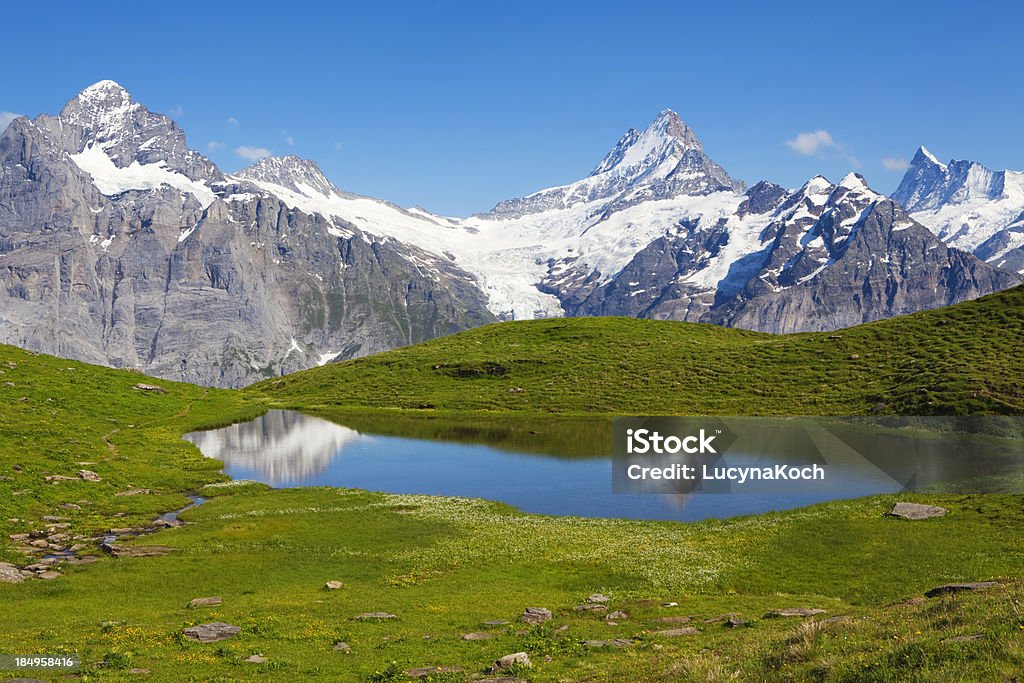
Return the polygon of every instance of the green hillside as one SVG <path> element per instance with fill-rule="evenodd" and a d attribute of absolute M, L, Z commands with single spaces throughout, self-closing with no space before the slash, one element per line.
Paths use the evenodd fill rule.
<path fill-rule="evenodd" d="M 279 406 L 429 409 L 448 411 L 513 411 L 594 414 L 723 414 L 748 415 L 901 413 L 906 414 L 1021 414 L 1024 407 L 1024 286 L 974 301 L 829 333 L 770 335 L 706 325 L 621 318 L 550 319 L 496 324 L 370 357 L 325 366 L 254 385 L 248 392 L 265 396 Z"/>

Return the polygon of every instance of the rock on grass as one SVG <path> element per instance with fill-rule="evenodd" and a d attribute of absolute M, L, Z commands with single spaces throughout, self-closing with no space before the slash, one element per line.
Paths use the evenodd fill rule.
<path fill-rule="evenodd" d="M 210 643 L 217 642 L 231 638 L 239 634 L 241 630 L 240 627 L 220 622 L 214 622 L 185 628 L 182 632 L 184 637 L 195 642 L 206 643 Z"/>

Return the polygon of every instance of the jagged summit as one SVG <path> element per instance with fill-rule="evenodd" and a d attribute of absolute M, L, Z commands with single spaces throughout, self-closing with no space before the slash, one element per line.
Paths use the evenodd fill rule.
<path fill-rule="evenodd" d="M 603 203 L 602 212 L 619 211 L 644 201 L 689 196 L 698 197 L 720 192 L 743 193 L 746 184 L 730 177 L 726 171 L 707 156 L 694 132 L 673 110 L 665 109 L 641 132 L 631 128 L 624 134 L 587 177 L 571 184 L 545 189 L 527 196 L 501 202 L 488 215 L 501 218 L 521 217 L 528 214 L 587 205 L 598 211 L 598 201 Z"/>
<path fill-rule="evenodd" d="M 337 190 L 315 162 L 293 155 L 276 157 L 265 157 L 235 174 L 237 178 L 276 185 L 304 195 L 314 193 L 329 196 Z"/>
<path fill-rule="evenodd" d="M 1024 173 L 1007 170 L 993 171 L 977 161 L 952 159 L 945 165 L 923 146 L 918 149 L 892 198 L 901 204 L 920 222 L 925 225 L 949 245 L 972 252 L 984 260 L 1012 272 L 1024 272 L 1024 234 L 1018 222 L 1024 208 Z"/>
<path fill-rule="evenodd" d="M 112 97 L 131 97 L 125 88 L 115 81 L 111 80 L 101 80 L 87 87 L 80 92 L 76 99 L 95 99 Z"/>
<path fill-rule="evenodd" d="M 858 191 L 870 190 L 865 178 L 863 175 L 857 172 L 850 172 L 840 181 L 839 186 L 851 190 L 860 190 Z"/>
<path fill-rule="evenodd" d="M 702 147 L 697 137 L 677 113 L 670 109 L 664 109 L 648 126 L 642 133 L 633 128 L 629 129 L 591 172 L 590 177 L 599 175 L 620 169 L 627 171 L 630 167 L 654 160 L 662 160 L 672 155 L 680 155 L 689 149 L 702 151 Z"/>
<path fill-rule="evenodd" d="M 918 166 L 930 164 L 944 168 L 947 166 L 940 161 L 940 160 L 925 147 L 923 145 L 919 147 L 912 160 L 911 166 Z"/>

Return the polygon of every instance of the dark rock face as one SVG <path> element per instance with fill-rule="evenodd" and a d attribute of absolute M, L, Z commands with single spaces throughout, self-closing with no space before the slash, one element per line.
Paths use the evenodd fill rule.
<path fill-rule="evenodd" d="M 377 241 L 353 227 L 341 232 L 335 222 L 287 208 L 281 201 L 240 179 L 228 179 L 206 158 L 186 147 L 184 135 L 173 122 L 132 101 L 118 85 L 107 82 L 88 88 L 57 116 L 15 120 L 0 137 L 0 343 L 116 367 L 134 368 L 164 378 L 232 388 L 331 360 L 364 355 L 441 336 L 494 320 L 472 277 L 442 257 L 391 240 Z M 151 189 L 117 190 L 124 173 L 131 173 L 135 188 L 148 184 L 148 174 L 155 174 Z"/>

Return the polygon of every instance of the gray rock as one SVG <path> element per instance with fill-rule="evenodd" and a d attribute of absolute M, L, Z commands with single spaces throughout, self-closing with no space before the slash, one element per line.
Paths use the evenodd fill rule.
<path fill-rule="evenodd" d="M 474 641 L 487 640 L 493 638 L 494 634 L 487 632 L 471 632 L 463 635 L 462 638 L 463 641 Z"/>
<path fill-rule="evenodd" d="M 189 608 L 193 608 L 209 606 L 215 606 L 223 604 L 223 598 L 219 596 L 211 596 L 209 597 L 203 597 L 192 599 L 189 604 Z"/>
<path fill-rule="evenodd" d="M 335 590 L 339 590 L 343 588 L 343 584 L 341 581 L 331 580 L 324 585 L 324 589 L 331 591 Z"/>
<path fill-rule="evenodd" d="M 888 513 L 888 515 L 909 520 L 920 520 L 937 517 L 945 516 L 949 511 L 945 508 L 934 506 L 908 502 L 897 502 Z"/>
<path fill-rule="evenodd" d="M 602 594 L 595 593 L 587 597 L 586 602 L 593 604 L 601 604 L 608 603 L 610 600 L 609 596 Z"/>
<path fill-rule="evenodd" d="M 118 497 L 123 497 L 141 495 L 147 495 L 151 493 L 150 489 L 131 488 L 133 489 L 129 489 L 115 493 L 114 495 Z"/>
<path fill-rule="evenodd" d="M 346 653 L 351 653 L 352 649 L 350 645 L 346 642 L 342 641 L 334 642 L 333 650 Z"/>
<path fill-rule="evenodd" d="M 619 648 L 632 646 L 634 642 L 628 639 L 620 638 L 619 639 L 605 640 L 587 640 L 583 641 L 584 647 L 591 648 L 600 648 L 608 647 Z"/>
<path fill-rule="evenodd" d="M 526 652 L 517 652 L 512 654 L 506 655 L 496 660 L 492 668 L 493 671 L 499 671 L 507 669 L 516 664 L 529 668 L 532 664 Z"/>
<path fill-rule="evenodd" d="M 698 629 L 693 627 L 681 627 L 677 628 L 653 631 L 653 635 L 668 637 L 676 637 L 694 635 L 698 635 L 702 632 Z"/>
<path fill-rule="evenodd" d="M 411 678 L 425 679 L 433 675 L 449 673 L 462 673 L 464 669 L 452 666 L 437 666 L 435 667 L 421 667 L 408 670 L 406 674 Z"/>
<path fill-rule="evenodd" d="M 985 581 L 983 582 L 973 582 L 945 584 L 932 589 L 926 592 L 925 596 L 931 598 L 942 595 L 970 591 L 981 590 L 995 587 L 999 585 L 996 581 Z"/>
<path fill-rule="evenodd" d="M 100 549 L 117 558 L 133 558 L 162 556 L 175 552 L 177 548 L 166 546 L 155 545 L 151 546 L 124 546 L 108 543 L 102 543 Z"/>
<path fill-rule="evenodd" d="M 45 580 L 52 580 L 60 577 L 64 575 L 59 572 L 52 570 L 46 570 L 48 571 L 43 571 L 37 574 L 37 578 Z"/>
<path fill-rule="evenodd" d="M 528 607 L 521 616 L 522 621 L 528 624 L 539 624 L 551 620 L 552 614 L 549 609 L 537 607 Z"/>
<path fill-rule="evenodd" d="M 185 628 L 182 632 L 185 638 L 196 642 L 205 643 L 210 643 L 222 641 L 233 637 L 239 634 L 241 630 L 240 627 L 221 622 L 214 622 Z"/>
<path fill-rule="evenodd" d="M 629 615 L 626 611 L 616 610 L 606 615 L 605 618 L 608 621 L 615 621 L 619 620 L 628 619 Z"/>
<path fill-rule="evenodd" d="M 826 613 L 827 611 L 823 609 L 813 608 L 784 608 L 772 610 L 765 614 L 765 618 L 790 617 L 799 617 L 803 618 Z"/>
<path fill-rule="evenodd" d="M 397 619 L 396 615 L 385 612 L 378 611 L 376 612 L 370 612 L 359 614 L 354 617 L 355 620 L 364 621 L 380 621 Z"/>
<path fill-rule="evenodd" d="M 150 384 L 142 383 L 138 383 L 133 386 L 133 388 L 140 391 L 154 393 L 163 394 L 167 393 L 165 389 L 159 386 Z"/>
<path fill-rule="evenodd" d="M 253 654 L 242 661 L 255 664 L 262 664 L 270 661 L 265 657 L 259 654 Z"/>
<path fill-rule="evenodd" d="M 102 480 L 100 476 L 96 473 L 92 471 L 83 469 L 78 471 L 77 475 L 79 479 L 90 482 L 98 482 Z"/>
<path fill-rule="evenodd" d="M 583 604 L 575 607 L 576 612 L 584 612 L 605 611 L 608 609 L 606 605 L 600 604 Z"/>
<path fill-rule="evenodd" d="M 15 565 L 8 563 L 0 563 L 0 582 L 7 583 L 21 583 L 24 579 L 22 572 Z"/>

